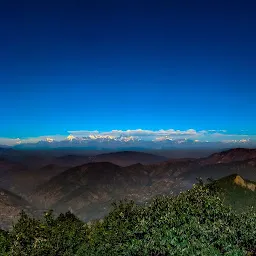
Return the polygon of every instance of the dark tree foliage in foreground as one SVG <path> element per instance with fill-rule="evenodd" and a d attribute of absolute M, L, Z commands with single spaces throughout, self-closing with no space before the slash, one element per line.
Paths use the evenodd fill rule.
<path fill-rule="evenodd" d="M 181 193 L 177 196 L 160 196 L 155 198 L 149 203 L 143 206 L 137 205 L 131 201 L 123 201 L 113 204 L 113 208 L 109 215 L 102 220 L 95 221 L 91 223 L 84 223 L 78 219 L 71 213 L 62 214 L 55 218 L 51 211 L 47 212 L 42 220 L 34 219 L 22 212 L 19 220 L 10 232 L 0 231 L 0 255 L 7 256 L 46 256 L 66 256 L 70 255 L 83 256 L 87 255 L 98 256 L 108 255 L 151 256 L 164 256 L 171 255 L 184 256 L 197 255 L 208 256 L 212 255 L 217 256 L 221 255 L 234 256 L 256 255 L 256 214 L 254 209 L 241 214 L 234 212 L 230 207 L 226 206 L 220 198 L 216 188 L 200 183 L 191 190 Z"/>

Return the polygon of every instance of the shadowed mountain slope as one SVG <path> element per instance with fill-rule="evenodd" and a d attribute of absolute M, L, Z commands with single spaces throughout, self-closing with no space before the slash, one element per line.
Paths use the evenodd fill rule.
<path fill-rule="evenodd" d="M 19 216 L 19 213 L 23 210 L 28 211 L 26 212 L 32 213 L 34 210 L 32 206 L 25 200 L 19 196 L 9 191 L 0 188 L 0 228 L 6 229 L 10 228 L 10 227 L 14 221 L 16 221 Z"/>
<path fill-rule="evenodd" d="M 176 193 L 183 188 L 181 179 L 179 181 L 179 175 L 188 169 L 194 167 L 195 163 L 191 161 L 179 162 L 172 163 L 165 163 L 149 165 L 136 164 L 125 167 L 121 167 L 107 162 L 91 163 L 75 167 L 65 171 L 39 187 L 33 194 L 33 202 L 38 203 L 42 203 L 48 207 L 52 207 L 60 211 L 64 211 L 70 208 L 85 219 L 92 210 L 96 212 L 100 212 L 105 210 L 105 206 L 116 200 L 124 198 L 135 200 L 137 202 L 144 202 L 153 196 L 159 194 L 165 194 Z"/>

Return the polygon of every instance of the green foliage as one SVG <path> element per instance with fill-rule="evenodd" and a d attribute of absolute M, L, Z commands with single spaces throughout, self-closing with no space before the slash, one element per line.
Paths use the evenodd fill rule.
<path fill-rule="evenodd" d="M 41 221 L 31 218 L 22 212 L 21 216 L 18 222 L 14 227 L 10 234 L 14 241 L 13 245 L 11 249 L 11 255 L 23 255 L 40 256 L 47 255 L 51 256 L 64 255 L 74 255 L 78 249 L 81 244 L 85 241 L 86 235 L 84 225 L 81 221 L 77 219 L 74 215 L 69 212 L 65 214 L 61 214 L 56 218 L 53 217 L 52 211 L 48 211 L 50 212 L 45 213 L 44 219 Z"/>
<path fill-rule="evenodd" d="M 3 230 L 0 230 L 0 255 L 5 256 L 7 256 L 9 251 L 10 251 L 11 244 L 11 240 L 8 232 Z"/>
<path fill-rule="evenodd" d="M 91 223 L 84 223 L 79 220 L 70 212 L 54 217 L 52 211 L 46 213 L 43 220 L 35 220 L 22 212 L 20 219 L 9 233 L 0 233 L 1 255 L 24 256 L 22 255 L 41 256 L 45 255 L 56 256 L 60 255 L 91 256 L 111 255 L 148 256 L 160 256 L 175 255 L 179 256 L 196 255 L 208 256 L 212 255 L 243 256 L 256 253 L 256 214 L 254 209 L 241 214 L 235 212 L 223 203 L 218 192 L 218 188 L 215 184 L 205 185 L 201 182 L 191 190 L 181 193 L 177 197 L 162 196 L 156 197 L 149 203 L 143 206 L 130 201 L 121 201 L 113 204 L 112 211 L 102 220 L 95 221 Z"/>

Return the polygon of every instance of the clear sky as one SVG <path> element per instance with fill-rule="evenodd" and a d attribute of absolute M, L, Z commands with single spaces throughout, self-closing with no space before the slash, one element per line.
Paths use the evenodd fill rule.
<path fill-rule="evenodd" d="M 256 26 L 256 1 L 227 1 L 223 0 L 183 1 L 149 0 L 87 1 L 9 0 L 0 2 L 0 114 L 1 118 L 0 137 L 7 138 L 23 138 L 67 133 L 67 131 L 90 130 L 102 131 L 136 129 L 158 130 L 162 129 L 197 130 L 223 129 L 233 134 L 237 134 L 246 129 L 248 134 L 256 134 Z"/>

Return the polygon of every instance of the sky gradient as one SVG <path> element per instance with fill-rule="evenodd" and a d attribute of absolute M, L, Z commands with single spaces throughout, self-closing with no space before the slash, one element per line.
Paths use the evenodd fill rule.
<path fill-rule="evenodd" d="M 0 138 L 27 138 L 60 134 L 66 136 L 71 131 L 85 130 L 90 131 L 133 130 L 137 129 L 150 130 L 171 129 L 185 131 L 192 128 L 197 131 L 206 130 L 226 130 L 230 134 L 239 134 L 256 135 L 255 115 L 256 111 L 256 21 L 254 1 L 135 1 L 14 1 L 10 0 L 0 4 L 0 30 L 1 34 L 0 47 L 1 64 L 0 71 L 0 114 L 2 122 L 0 126 Z"/>

